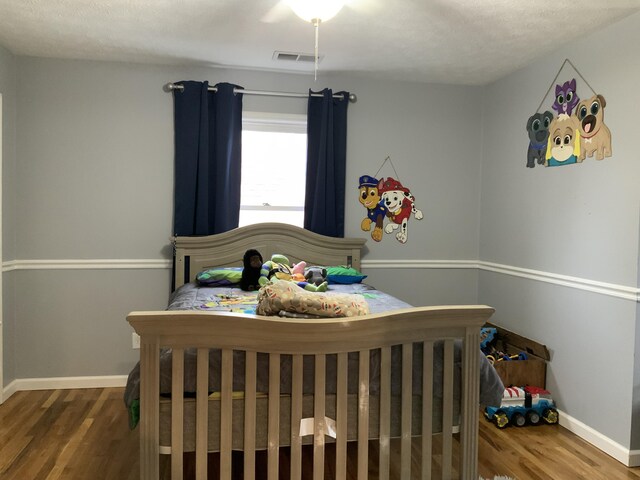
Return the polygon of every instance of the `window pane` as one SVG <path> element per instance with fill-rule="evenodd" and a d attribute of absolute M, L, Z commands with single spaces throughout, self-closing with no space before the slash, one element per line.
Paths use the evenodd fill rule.
<path fill-rule="evenodd" d="M 245 210 L 240 209 L 239 226 L 243 226 L 257 223 L 270 222 L 276 222 L 289 224 L 301 227 L 304 227 L 304 211 L 285 211 L 271 210 L 267 211 Z"/>
<path fill-rule="evenodd" d="M 242 135 L 242 176 L 240 225 L 272 221 L 288 223 L 302 226 L 305 191 L 306 159 L 306 133 L 299 133 L 264 131 L 245 129 Z M 298 211 L 278 211 L 278 207 L 298 207 Z M 274 207 L 260 210 L 247 210 L 246 207 L 261 207 L 267 206 Z"/>

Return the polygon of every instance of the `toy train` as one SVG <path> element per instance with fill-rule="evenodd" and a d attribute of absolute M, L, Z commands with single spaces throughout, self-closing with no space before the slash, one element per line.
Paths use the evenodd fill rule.
<path fill-rule="evenodd" d="M 523 388 L 517 387 L 509 387 L 505 389 L 500 407 L 485 407 L 485 415 L 488 420 L 494 422 L 498 428 L 504 428 L 511 424 L 521 427 L 528 424 L 533 425 L 538 425 L 542 421 L 548 424 L 557 424 L 559 419 L 558 412 L 549 392 L 541 388 L 528 386 Z"/>

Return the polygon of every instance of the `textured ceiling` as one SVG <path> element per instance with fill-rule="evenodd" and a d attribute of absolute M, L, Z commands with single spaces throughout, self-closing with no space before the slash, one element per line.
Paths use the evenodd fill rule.
<path fill-rule="evenodd" d="M 379 78 L 457 84 L 482 85 L 502 77 L 553 51 L 557 45 L 577 39 L 640 10 L 640 0 L 352 0 L 336 17 L 320 26 L 320 72 L 354 72 Z M 272 60 L 274 51 L 314 53 L 314 29 L 274 0 L 0 0 L 0 45 L 17 55 L 79 59 L 112 60 L 167 64 L 215 65 L 275 70 L 313 72 L 313 65 Z"/>

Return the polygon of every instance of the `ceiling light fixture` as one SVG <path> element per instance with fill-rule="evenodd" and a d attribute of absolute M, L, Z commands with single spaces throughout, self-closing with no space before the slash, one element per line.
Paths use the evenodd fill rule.
<path fill-rule="evenodd" d="M 345 4 L 345 0 L 289 0 L 288 4 L 295 14 L 305 21 L 312 23 L 315 29 L 315 48 L 314 53 L 315 57 L 314 68 L 314 80 L 317 80 L 318 60 L 319 54 L 318 50 L 319 38 L 319 26 L 321 22 L 325 22 L 336 16 Z"/>

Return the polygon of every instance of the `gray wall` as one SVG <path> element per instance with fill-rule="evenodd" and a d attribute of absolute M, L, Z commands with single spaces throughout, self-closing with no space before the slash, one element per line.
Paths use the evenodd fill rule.
<path fill-rule="evenodd" d="M 2 216 L 2 240 L 3 248 L 2 257 L 4 261 L 15 259 L 15 238 L 16 214 L 15 210 L 16 144 L 16 89 L 17 67 L 16 58 L 8 51 L 0 46 L 0 92 L 3 98 L 2 113 L 2 203 L 3 207 Z M 10 275 L 4 275 L 2 296 L 3 320 L 2 333 L 2 353 L 3 383 L 6 385 L 15 379 L 15 326 L 14 282 Z"/>
<path fill-rule="evenodd" d="M 358 227 L 366 212 L 357 200 L 358 176 L 377 172 L 386 155 L 391 155 L 399 177 L 410 186 L 426 219 L 410 222 L 409 242 L 402 247 L 390 234 L 379 244 L 370 239 L 365 260 L 477 259 L 480 160 L 477 148 L 482 136 L 465 112 L 481 108 L 478 88 L 381 82 L 359 77 L 321 75 L 316 85 L 308 75 L 63 60 L 18 57 L 18 105 L 17 149 L 18 169 L 9 180 L 15 182 L 19 199 L 12 207 L 17 218 L 15 256 L 19 260 L 135 259 L 140 260 L 169 258 L 172 211 L 173 147 L 172 97 L 161 89 L 166 82 L 187 79 L 233 82 L 250 89 L 303 92 L 328 87 L 356 92 L 359 100 L 349 108 L 347 236 L 370 237 Z M 15 312 L 17 319 L 14 348 L 16 378 L 126 374 L 137 360 L 125 316 L 131 310 L 164 308 L 169 290 L 169 270 L 39 270 L 9 271 L 15 283 Z M 441 270 L 368 269 L 374 284 L 412 303 L 474 303 L 477 290 L 476 270 L 452 270 L 444 284 L 438 280 Z M 244 107 L 247 111 L 306 113 L 306 100 L 245 96 Z M 433 286 L 425 299 L 424 275 L 425 271 Z M 380 173 L 394 175 L 389 166 Z"/>
<path fill-rule="evenodd" d="M 640 51 L 623 47 L 640 44 L 640 15 L 636 15 L 574 43 L 560 46 L 554 54 L 486 88 L 483 95 L 483 153 L 480 258 L 485 261 L 635 288 L 638 284 L 639 209 L 640 205 L 638 131 L 636 119 L 640 102 Z M 552 351 L 548 384 L 561 409 L 625 447 L 638 448 L 638 432 L 631 443 L 630 425 L 637 422 L 639 398 L 637 394 L 638 362 L 634 357 L 637 327 L 636 302 L 536 281 L 483 272 L 479 281 L 479 301 L 497 307 L 495 322 L 546 344 Z M 612 133 L 613 157 L 602 161 L 592 158 L 579 165 L 553 168 L 525 169 L 527 141 L 525 130 L 526 120 L 538 107 L 565 58 L 569 58 L 591 86 L 606 97 L 605 120 Z M 563 81 L 576 76 L 581 99 L 593 95 L 572 68 L 568 65 L 559 79 Z"/>

